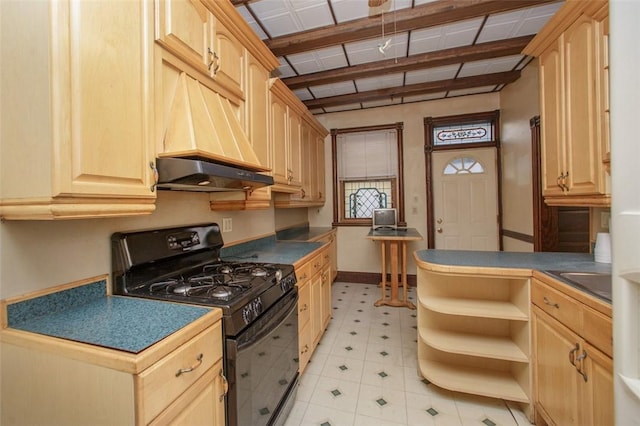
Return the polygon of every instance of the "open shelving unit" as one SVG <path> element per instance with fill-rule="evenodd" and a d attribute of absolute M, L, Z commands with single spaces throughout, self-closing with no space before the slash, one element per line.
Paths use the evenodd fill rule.
<path fill-rule="evenodd" d="M 418 268 L 418 362 L 420 374 L 436 385 L 450 390 L 497 398 L 522 403 L 526 411 L 530 411 L 531 399 L 530 342 L 529 322 L 530 318 L 529 276 L 508 276 L 487 272 L 459 273 L 439 272 Z"/>

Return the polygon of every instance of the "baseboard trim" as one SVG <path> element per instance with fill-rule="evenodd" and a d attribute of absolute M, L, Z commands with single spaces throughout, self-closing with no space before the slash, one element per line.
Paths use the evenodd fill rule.
<path fill-rule="evenodd" d="M 381 273 L 354 272 L 350 271 L 338 271 L 337 276 L 335 281 L 363 284 L 373 284 L 378 285 L 381 281 Z M 407 274 L 407 282 L 408 286 L 415 287 L 417 282 L 417 277 L 413 274 Z M 387 274 L 387 282 L 390 283 L 390 274 Z M 401 277 L 399 274 L 398 280 L 401 284 Z"/>

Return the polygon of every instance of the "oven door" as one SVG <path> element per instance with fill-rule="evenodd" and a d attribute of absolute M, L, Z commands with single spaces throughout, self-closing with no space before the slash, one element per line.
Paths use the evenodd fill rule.
<path fill-rule="evenodd" d="M 227 420 L 229 426 L 252 426 L 272 424 L 276 418 L 282 419 L 282 407 L 290 407 L 289 403 L 295 395 L 298 369 L 298 328 L 297 291 L 295 287 L 246 329 L 236 337 L 227 338 L 226 343 L 227 356 L 226 356 L 229 391 L 227 402 Z"/>

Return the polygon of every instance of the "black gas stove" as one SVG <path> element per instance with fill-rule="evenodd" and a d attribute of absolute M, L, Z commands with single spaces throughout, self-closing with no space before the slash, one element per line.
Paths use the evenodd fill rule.
<path fill-rule="evenodd" d="M 226 401 L 227 426 L 273 426 L 283 424 L 295 399 L 298 380 L 298 319 L 296 278 L 293 265 L 223 260 L 219 257 L 223 242 L 221 232 L 216 223 L 182 227 L 117 233 L 111 237 L 112 253 L 113 294 L 217 307 L 222 309 L 224 337 L 224 367 L 229 386 Z"/>
<path fill-rule="evenodd" d="M 220 260 L 220 253 L 223 243 L 218 224 L 207 224 L 193 226 L 126 233 L 117 233 L 112 236 L 112 249 L 114 290 L 115 294 L 125 295 L 218 307 L 223 310 L 225 335 L 235 335 L 258 317 L 285 294 L 294 288 L 296 281 L 293 265 Z"/>

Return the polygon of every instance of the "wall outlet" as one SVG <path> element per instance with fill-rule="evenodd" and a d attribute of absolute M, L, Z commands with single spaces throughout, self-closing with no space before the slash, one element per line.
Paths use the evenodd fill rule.
<path fill-rule="evenodd" d="M 232 230 L 232 218 L 223 218 L 222 232 L 231 232 Z"/>
<path fill-rule="evenodd" d="M 610 212 L 601 212 L 601 222 L 600 227 L 603 229 L 609 229 L 610 216 Z"/>

